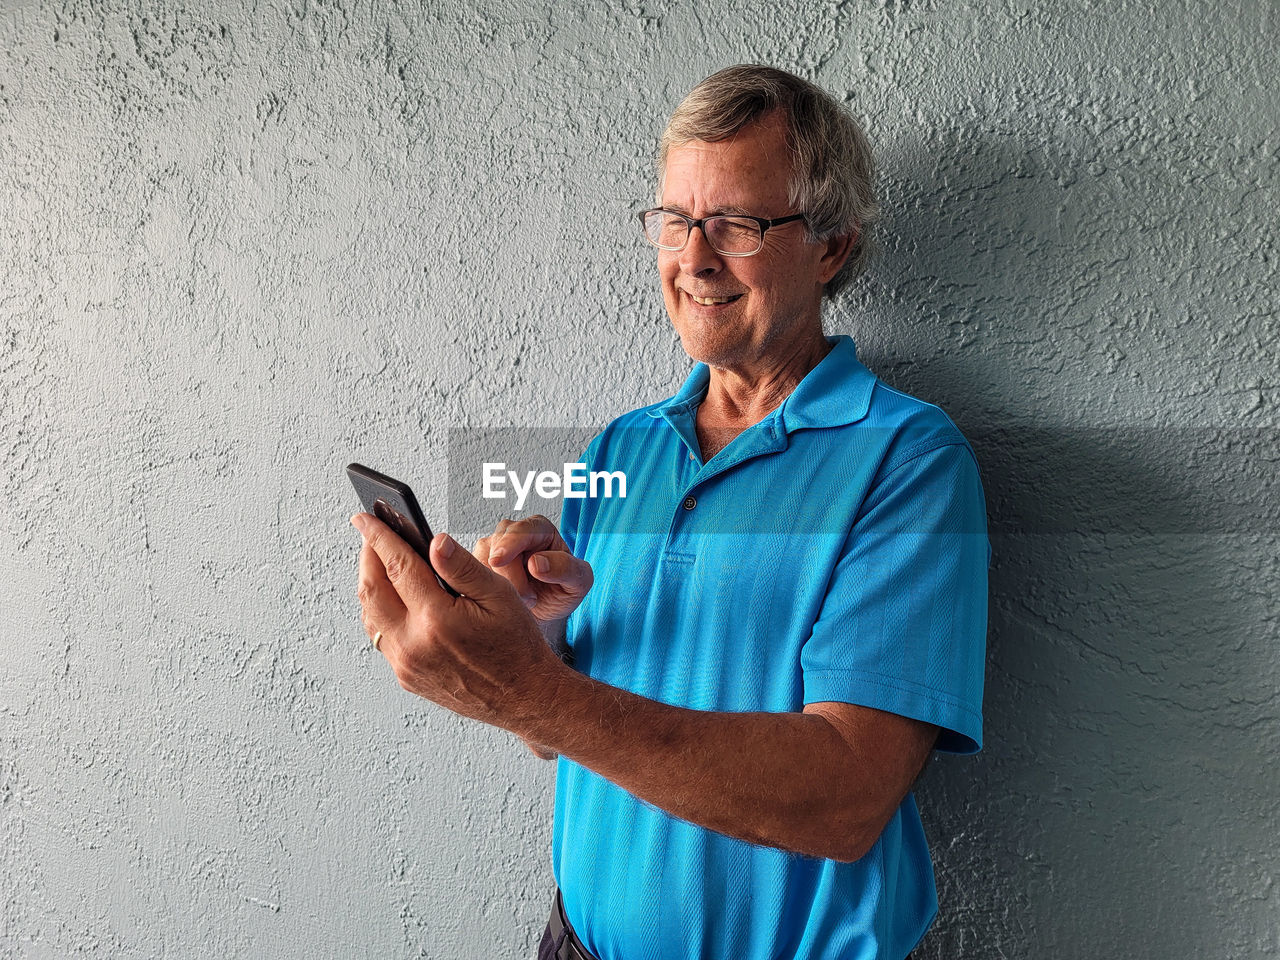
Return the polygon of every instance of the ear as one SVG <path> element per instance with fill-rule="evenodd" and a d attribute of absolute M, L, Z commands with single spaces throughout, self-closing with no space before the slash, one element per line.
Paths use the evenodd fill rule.
<path fill-rule="evenodd" d="M 844 265 L 860 237 L 860 230 L 856 229 L 850 234 L 833 236 L 824 242 L 824 250 L 820 260 L 821 271 L 820 276 L 821 283 L 825 285 Z"/>

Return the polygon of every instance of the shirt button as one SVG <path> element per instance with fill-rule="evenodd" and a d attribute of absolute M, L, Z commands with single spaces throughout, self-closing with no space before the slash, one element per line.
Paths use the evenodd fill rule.
<path fill-rule="evenodd" d="M 692 510 L 696 505 L 696 499 L 692 496 L 687 496 L 682 503 L 685 510 Z"/>
<path fill-rule="evenodd" d="M 689 460 L 694 460 L 694 455 L 691 451 L 688 455 Z"/>

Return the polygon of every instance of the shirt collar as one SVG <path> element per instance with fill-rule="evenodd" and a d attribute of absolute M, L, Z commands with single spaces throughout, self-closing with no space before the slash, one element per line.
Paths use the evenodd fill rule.
<path fill-rule="evenodd" d="M 802 380 L 776 411 L 786 432 L 807 428 L 840 426 L 856 422 L 866 416 L 876 378 L 857 358 L 855 342 L 847 335 L 825 337 L 832 349 Z M 647 410 L 650 417 L 669 419 L 682 413 L 686 415 L 705 398 L 710 378 L 710 369 L 705 363 L 697 363 L 680 389 L 673 397 Z"/>

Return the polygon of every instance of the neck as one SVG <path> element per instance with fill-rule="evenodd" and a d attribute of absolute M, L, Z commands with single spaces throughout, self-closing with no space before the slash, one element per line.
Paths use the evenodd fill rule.
<path fill-rule="evenodd" d="M 779 345 L 777 349 L 751 362 L 727 367 L 711 366 L 708 391 L 699 409 L 699 420 L 704 423 L 744 428 L 760 421 L 781 403 L 826 355 L 831 348 L 819 327 Z"/>

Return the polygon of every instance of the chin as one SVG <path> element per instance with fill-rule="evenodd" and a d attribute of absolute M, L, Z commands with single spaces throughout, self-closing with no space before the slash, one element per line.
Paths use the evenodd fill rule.
<path fill-rule="evenodd" d="M 731 366 L 732 360 L 740 354 L 740 345 L 724 336 L 724 331 L 699 330 L 689 324 L 677 327 L 683 349 L 692 360 L 716 367 Z"/>

